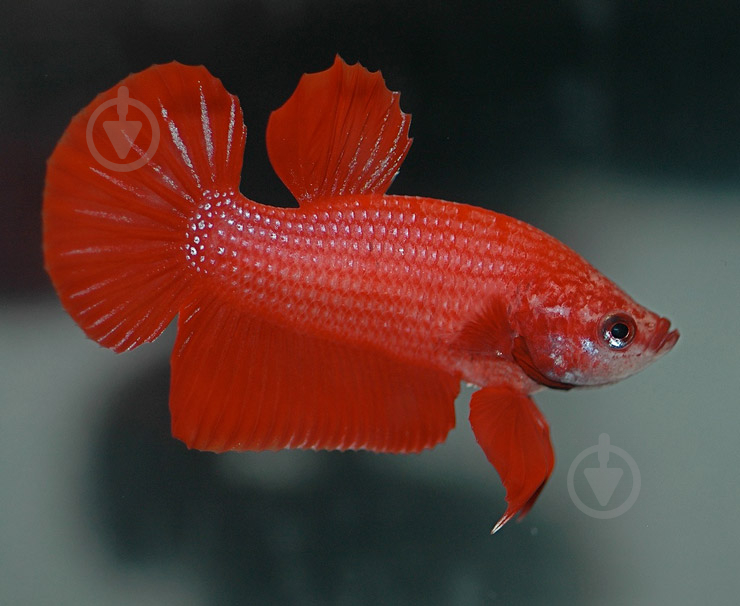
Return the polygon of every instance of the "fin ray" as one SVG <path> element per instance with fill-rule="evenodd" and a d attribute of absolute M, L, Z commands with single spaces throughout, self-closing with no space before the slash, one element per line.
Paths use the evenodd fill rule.
<path fill-rule="evenodd" d="M 388 90 L 379 72 L 371 73 L 358 64 L 350 66 L 337 56 L 332 67 L 322 72 L 303 75 L 294 93 L 283 106 L 271 114 L 268 124 L 266 138 L 269 157 L 275 171 L 300 204 L 324 197 L 358 194 L 385 193 L 400 167 L 412 142 L 408 135 L 410 116 L 400 111 L 399 94 Z"/>
<path fill-rule="evenodd" d="M 214 299 L 188 306 L 180 316 L 177 339 L 172 356 L 172 378 L 170 402 L 174 435 L 192 448 L 215 451 L 293 448 L 335 449 L 364 449 L 386 452 L 417 452 L 443 441 L 454 424 L 454 399 L 459 389 L 459 378 L 443 371 L 415 366 L 393 359 L 382 353 L 302 334 L 241 313 Z"/>
<path fill-rule="evenodd" d="M 238 102 L 205 68 L 172 63 L 152 67 L 130 76 L 97 97 L 72 120 L 48 161 L 43 211 L 45 265 L 65 308 L 91 339 L 116 351 L 124 351 L 156 338 L 193 293 L 183 251 L 187 221 L 207 188 L 236 189 L 239 182 L 245 133 Z M 121 159 L 113 139 L 104 125 L 119 116 L 117 98 L 124 86 L 130 108 L 148 107 L 150 115 L 142 110 L 134 118 L 142 124 L 133 141 L 128 137 L 127 154 Z M 147 160 L 133 170 L 120 170 L 143 159 Z M 155 143 L 159 131 L 159 143 L 149 157 L 149 149 Z M 104 165 L 92 150 L 105 160 L 119 166 Z"/>

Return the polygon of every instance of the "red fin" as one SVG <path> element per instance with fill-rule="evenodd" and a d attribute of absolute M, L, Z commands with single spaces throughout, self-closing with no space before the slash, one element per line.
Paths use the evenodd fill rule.
<path fill-rule="evenodd" d="M 334 449 L 364 449 L 382 452 L 417 452 L 443 441 L 454 424 L 454 400 L 459 390 L 459 379 L 442 371 L 417 367 L 396 361 L 380 353 L 304 335 L 239 313 L 215 300 L 199 305 L 191 305 L 180 314 L 177 339 L 172 356 L 172 382 L 170 396 L 173 435 L 192 448 L 214 451 L 295 448 Z"/>
<path fill-rule="evenodd" d="M 501 354 L 508 355 L 511 349 L 511 331 L 508 321 L 508 315 L 506 307 L 500 299 L 494 297 L 480 314 L 464 326 L 455 342 L 455 346 L 462 350 L 475 354 L 491 354 L 500 352 Z"/>
<path fill-rule="evenodd" d="M 239 104 L 205 68 L 171 64 L 155 66 L 129 77 L 98 97 L 72 120 L 48 162 L 43 211 L 45 265 L 65 308 L 91 339 L 118 352 L 157 338 L 191 294 L 184 251 L 187 222 L 200 202 L 203 190 L 238 188 L 245 135 Z M 129 132 L 120 127 L 121 107 L 125 108 L 125 121 L 137 127 Z"/>
<path fill-rule="evenodd" d="M 486 387 L 473 394 L 470 406 L 470 422 L 477 440 L 488 459 L 497 470 L 506 489 L 507 510 L 494 527 L 492 533 L 496 532 L 507 522 L 518 513 L 520 519 L 529 511 L 550 475 L 554 465 L 554 456 L 549 436 L 549 427 L 545 419 L 529 397 L 507 386 L 497 387 Z"/>
<path fill-rule="evenodd" d="M 272 113 L 268 123 L 266 138 L 269 157 L 275 171 L 301 204 L 321 197 L 373 193 L 384 194 L 397 172 L 411 144 L 408 134 L 410 116 L 400 111 L 399 93 L 388 91 L 380 72 L 371 73 L 359 64 L 348 66 L 338 55 L 332 67 L 322 72 L 303 75 L 294 93 L 282 107 Z"/>
<path fill-rule="evenodd" d="M 553 380 L 543 374 L 536 366 L 533 361 L 525 339 L 518 335 L 514 340 L 512 351 L 512 355 L 515 361 L 530 378 L 540 384 L 555 389 L 568 390 L 574 387 L 574 385 Z"/>

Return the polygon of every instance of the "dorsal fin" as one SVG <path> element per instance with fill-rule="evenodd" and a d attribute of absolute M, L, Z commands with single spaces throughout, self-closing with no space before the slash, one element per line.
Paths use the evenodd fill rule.
<path fill-rule="evenodd" d="M 399 93 L 388 91 L 380 72 L 371 73 L 359 64 L 348 65 L 338 55 L 332 67 L 322 72 L 303 75 L 294 93 L 283 106 L 271 114 L 267 128 L 266 140 L 269 157 L 275 171 L 300 204 L 324 197 L 355 194 L 384 193 L 397 173 L 411 144 L 408 134 L 410 115 L 400 111 Z"/>

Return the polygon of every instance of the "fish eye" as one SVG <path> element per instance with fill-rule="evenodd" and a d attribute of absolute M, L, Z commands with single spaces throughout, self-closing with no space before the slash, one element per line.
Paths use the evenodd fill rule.
<path fill-rule="evenodd" d="M 629 316 L 625 314 L 610 314 L 602 320 L 600 334 L 607 345 L 612 349 L 622 349 L 631 343 L 634 338 L 636 331 L 636 326 L 634 320 Z"/>

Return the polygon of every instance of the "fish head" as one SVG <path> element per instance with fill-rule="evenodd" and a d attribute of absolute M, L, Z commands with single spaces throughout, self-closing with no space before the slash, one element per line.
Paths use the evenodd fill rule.
<path fill-rule="evenodd" d="M 521 342 L 514 347 L 514 357 L 529 376 L 544 385 L 563 388 L 604 385 L 619 381 L 640 371 L 671 350 L 679 338 L 678 330 L 672 329 L 669 320 L 638 304 L 615 285 L 603 279 L 575 293 L 571 290 L 556 303 L 526 305 L 528 321 L 519 322 Z"/>

